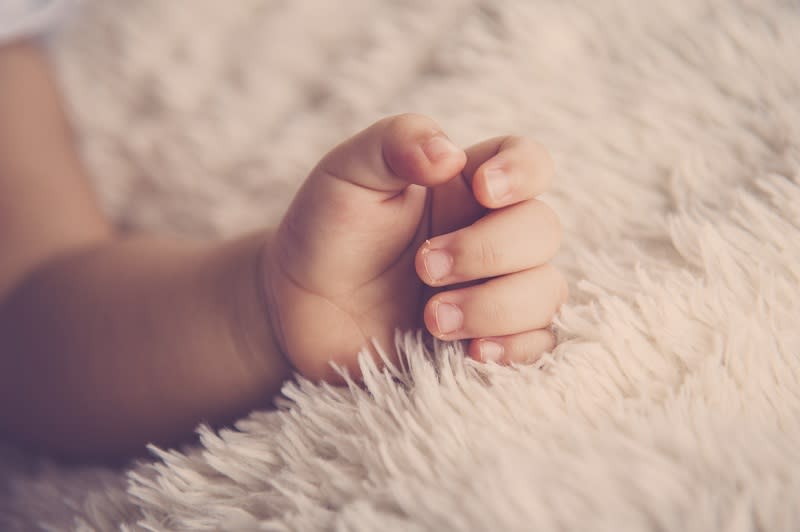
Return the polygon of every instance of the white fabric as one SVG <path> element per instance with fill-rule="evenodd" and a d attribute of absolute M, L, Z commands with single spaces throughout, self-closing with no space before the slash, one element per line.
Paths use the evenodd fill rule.
<path fill-rule="evenodd" d="M 548 199 L 565 221 L 565 241 L 559 263 L 569 274 L 573 297 L 560 318 L 561 345 L 537 367 L 506 369 L 473 365 L 447 347 L 429 359 L 413 337 L 406 340 L 410 366 L 393 380 L 370 369 L 367 389 L 337 390 L 309 385 L 289 386 L 282 413 L 259 413 L 220 435 L 204 430 L 202 445 L 132 469 L 131 480 L 110 470 L 71 469 L 9 453 L 0 456 L 0 530 L 70 529 L 76 517 L 86 530 L 364 530 L 800 531 L 800 157 L 800 10 L 796 2 L 777 0 L 595 0 L 435 1 L 216 0 L 111 2 L 94 0 L 58 41 L 58 63 L 88 161 L 109 212 L 127 227 L 207 235 L 236 232 L 276 220 L 305 173 L 328 147 L 386 113 L 412 110 L 431 114 L 461 144 L 508 131 L 533 135 L 552 149 L 559 171 Z"/>
<path fill-rule="evenodd" d="M 0 0 L 0 44 L 23 37 L 37 35 L 51 28 L 65 13 L 69 0 Z"/>

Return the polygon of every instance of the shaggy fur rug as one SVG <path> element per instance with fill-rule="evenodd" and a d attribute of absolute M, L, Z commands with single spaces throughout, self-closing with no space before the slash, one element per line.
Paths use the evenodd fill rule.
<path fill-rule="evenodd" d="M 224 235 L 275 222 L 308 169 L 332 144 L 386 114 L 407 110 L 431 114 L 462 145 L 508 131 L 535 136 L 551 149 L 559 167 L 555 190 L 546 198 L 562 216 L 567 235 L 558 263 L 570 277 L 573 297 L 558 319 L 560 345 L 535 366 L 504 368 L 465 361 L 458 345 L 439 344 L 428 353 L 413 332 L 397 340 L 407 356 L 401 367 L 381 371 L 366 365 L 366 387 L 335 388 L 299 381 L 286 384 L 278 411 L 258 412 L 219 433 L 200 428 L 201 445 L 180 451 L 153 449 L 154 458 L 125 470 L 70 469 L 8 449 L 1 453 L 3 530 L 330 530 L 578 530 L 800 530 L 800 55 L 800 4 L 786 0 L 684 0 L 667 2 L 527 0 L 347 1 L 210 0 L 113 2 L 89 1 L 54 42 L 56 58 L 89 163 L 108 211 L 126 228 L 199 235 Z"/>

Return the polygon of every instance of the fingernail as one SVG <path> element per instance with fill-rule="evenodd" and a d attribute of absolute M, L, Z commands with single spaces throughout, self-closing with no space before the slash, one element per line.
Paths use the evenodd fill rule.
<path fill-rule="evenodd" d="M 463 321 L 463 314 L 457 306 L 449 303 L 437 303 L 435 310 L 435 316 L 437 328 L 441 334 L 446 334 L 454 332 L 461 328 Z"/>
<path fill-rule="evenodd" d="M 453 154 L 462 151 L 446 138 L 441 136 L 434 136 L 425 142 L 422 146 L 423 151 L 431 162 L 434 163 L 439 161 Z"/>
<path fill-rule="evenodd" d="M 504 352 L 503 346 L 493 341 L 487 340 L 481 340 L 479 343 L 479 348 L 481 359 L 486 362 L 496 362 L 500 360 Z"/>
<path fill-rule="evenodd" d="M 504 199 L 510 194 L 510 179 L 507 173 L 503 170 L 499 168 L 493 168 L 485 170 L 486 184 L 488 193 L 491 199 L 496 202 Z"/>
<path fill-rule="evenodd" d="M 429 250 L 424 255 L 424 265 L 429 278 L 434 282 L 438 281 L 446 277 L 452 271 L 453 258 L 449 253 L 443 250 Z"/>

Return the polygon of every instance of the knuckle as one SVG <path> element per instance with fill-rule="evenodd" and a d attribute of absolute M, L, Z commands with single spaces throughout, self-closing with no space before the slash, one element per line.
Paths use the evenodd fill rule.
<path fill-rule="evenodd" d="M 552 234 L 556 250 L 559 247 L 563 237 L 563 226 L 560 218 L 554 209 L 548 205 L 540 202 L 541 208 L 541 215 L 543 219 L 541 222 L 548 232 Z"/>
<path fill-rule="evenodd" d="M 563 275 L 560 270 L 551 264 L 544 265 L 544 267 L 548 277 L 553 285 L 556 286 L 560 285 L 563 279 Z"/>
<path fill-rule="evenodd" d="M 424 115 L 412 113 L 404 113 L 388 117 L 379 123 L 381 130 L 381 148 L 384 161 L 392 173 L 398 176 L 406 178 L 411 175 L 415 175 L 424 170 L 425 165 L 420 158 L 418 151 L 418 146 L 420 142 L 442 131 L 431 118 Z"/>
<path fill-rule="evenodd" d="M 557 313 L 558 309 L 567 299 L 569 295 L 569 286 L 565 276 L 561 271 L 551 266 L 554 290 L 554 307 L 552 312 L 553 316 Z"/>
<path fill-rule="evenodd" d="M 545 287 L 546 292 L 548 295 L 545 301 L 550 300 L 546 303 L 549 307 L 546 314 L 548 321 L 552 321 L 552 319 L 557 313 L 560 307 L 566 300 L 568 296 L 569 288 L 566 278 L 561 271 L 550 264 L 547 264 L 540 267 L 542 277 L 540 282 L 542 282 L 541 286 Z"/>
<path fill-rule="evenodd" d="M 557 338 L 554 332 L 548 328 L 543 329 L 535 329 L 507 336 L 503 339 L 504 353 L 507 360 L 519 363 L 531 363 L 537 361 L 546 352 L 552 352 L 558 344 Z"/>
<path fill-rule="evenodd" d="M 388 117 L 378 123 L 382 129 L 381 136 L 381 151 L 384 163 L 390 172 L 396 176 L 405 177 L 416 174 L 420 171 L 420 162 L 416 152 L 414 140 L 418 135 L 421 121 L 428 119 L 420 115 L 406 113 Z"/>
<path fill-rule="evenodd" d="M 388 171 L 392 176 L 405 179 L 420 172 L 422 167 L 415 151 L 401 141 L 390 141 L 383 144 L 382 152 L 383 160 Z"/>
<path fill-rule="evenodd" d="M 561 245 L 563 238 L 563 228 L 561 220 L 555 210 L 545 203 L 535 199 L 527 201 L 522 208 L 526 209 L 524 216 L 524 223 L 529 227 L 535 227 L 537 231 L 530 231 L 528 238 L 537 251 L 537 255 L 543 252 L 548 259 L 555 255 Z"/>
<path fill-rule="evenodd" d="M 555 334 L 548 329 L 538 331 L 538 339 L 531 339 L 528 351 L 532 356 L 533 360 L 539 359 L 544 353 L 552 351 L 557 344 Z"/>
<path fill-rule="evenodd" d="M 498 324 L 505 323 L 511 318 L 508 307 L 496 299 L 493 298 L 481 304 L 483 311 L 482 313 L 486 324 Z"/>
<path fill-rule="evenodd" d="M 553 158 L 549 151 L 540 143 L 528 138 L 522 143 L 527 154 L 531 159 L 532 165 L 535 170 L 534 174 L 537 186 L 537 190 L 542 191 L 549 189 L 552 183 L 553 177 L 555 170 L 555 163 Z"/>
<path fill-rule="evenodd" d="M 551 351 L 556 344 L 556 338 L 554 333 L 548 329 L 542 329 L 526 335 L 523 341 L 522 350 L 528 354 L 537 357 L 547 351 Z"/>
<path fill-rule="evenodd" d="M 483 272 L 491 272 L 496 271 L 501 264 L 502 260 L 501 252 L 497 248 L 491 240 L 483 238 L 479 240 L 475 245 L 477 262 L 481 267 Z"/>
<path fill-rule="evenodd" d="M 521 136 L 509 136 L 503 144 L 507 147 L 513 147 L 521 152 L 522 158 L 531 169 L 530 176 L 527 181 L 529 186 L 534 188 L 534 192 L 538 194 L 550 188 L 555 170 L 555 165 L 554 160 L 549 151 L 540 143 L 529 137 Z"/>

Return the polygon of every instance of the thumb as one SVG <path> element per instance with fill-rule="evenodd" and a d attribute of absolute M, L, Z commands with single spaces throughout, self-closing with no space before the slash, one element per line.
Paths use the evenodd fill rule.
<path fill-rule="evenodd" d="M 426 192 L 424 188 L 441 184 L 460 174 L 466 162 L 466 153 L 452 144 L 433 120 L 422 115 L 404 114 L 382 120 L 345 141 L 323 157 L 299 191 L 275 235 L 282 267 L 293 274 L 296 282 L 316 292 L 330 294 L 345 292 L 391 267 L 411 247 L 424 216 Z"/>
<path fill-rule="evenodd" d="M 431 118 L 415 114 L 402 114 L 381 120 L 347 140 L 329 152 L 311 173 L 310 180 L 340 180 L 377 193 L 376 198 L 385 199 L 402 191 L 411 183 L 428 187 L 442 184 L 460 173 L 466 162 L 466 153 L 454 145 Z"/>

